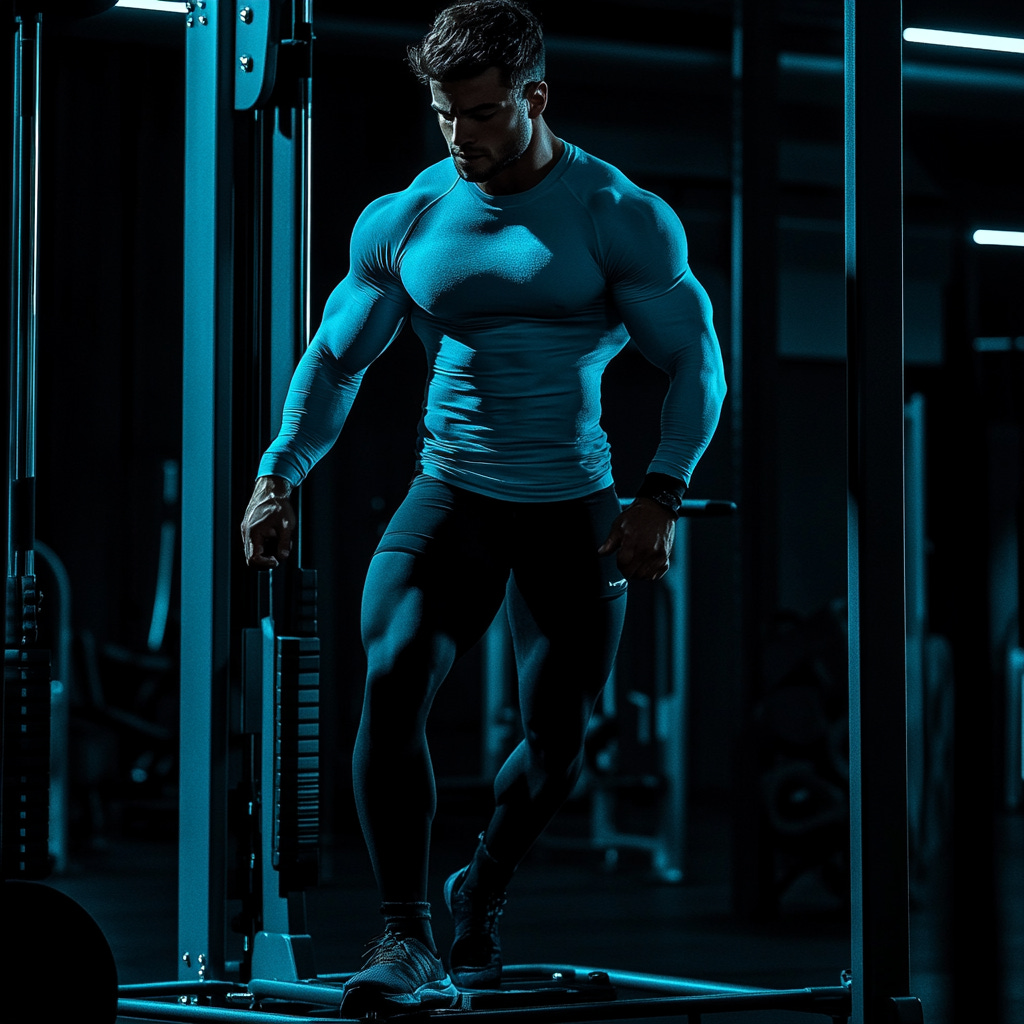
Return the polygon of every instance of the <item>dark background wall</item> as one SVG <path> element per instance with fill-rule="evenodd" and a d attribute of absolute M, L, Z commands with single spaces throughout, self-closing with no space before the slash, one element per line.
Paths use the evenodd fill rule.
<path fill-rule="evenodd" d="M 86 22 L 48 25 L 44 62 L 41 254 L 39 535 L 66 564 L 71 579 L 75 630 L 137 651 L 146 647 L 156 575 L 165 463 L 181 458 L 182 212 L 190 191 L 184 176 L 184 28 L 177 17 L 114 11 Z M 1019 353 L 972 354 L 975 336 L 1024 334 L 1020 284 L 1024 250 L 980 251 L 967 240 L 974 226 L 1024 227 L 1015 145 L 1024 115 L 1024 71 L 1003 56 L 908 52 L 917 70 L 906 83 L 906 274 L 907 390 L 927 397 L 932 630 L 951 635 L 966 609 L 991 621 L 990 666 L 998 666 L 1016 608 L 1015 525 L 1019 455 Z M 845 409 L 843 247 L 842 4 L 782 3 L 780 149 L 777 510 L 777 612 L 805 617 L 845 594 Z M 585 20 L 555 4 L 537 5 L 549 32 L 550 125 L 556 133 L 611 162 L 674 205 L 688 231 L 693 269 L 710 292 L 728 364 L 731 334 L 731 3 L 590 3 Z M 425 163 L 445 155 L 422 90 L 403 66 L 402 45 L 420 34 L 437 5 L 406 1 L 372 12 L 319 1 L 316 14 L 313 210 L 313 308 L 318 311 L 347 266 L 347 237 L 356 215 L 372 197 L 403 188 Z M 307 485 L 309 558 L 321 571 L 321 622 L 330 717 L 336 731 L 327 768 L 339 833 L 350 827 L 347 761 L 363 684 L 357 609 L 362 578 L 377 538 L 407 484 L 424 377 L 419 342 L 406 331 L 369 373 L 344 435 Z M 736 526 L 725 520 L 695 524 L 693 533 L 692 784 L 697 799 L 721 799 L 732 787 L 731 742 L 736 721 Z M 605 380 L 605 404 L 620 491 L 635 486 L 652 451 L 663 379 L 629 350 L 616 359 Z M 471 659 L 439 702 L 433 725 L 443 773 L 464 774 L 475 756 L 450 743 L 475 716 L 475 662 Z M 990 593 L 965 595 L 955 577 L 966 506 L 979 501 L 996 557 Z M 693 496 L 734 497 L 735 447 L 728 403 L 718 435 L 693 480 Z M 906 16 L 953 28 L 956 10 L 907 3 Z M 971 27 L 1011 34 L 1013 25 L 979 7 Z M 173 676 L 154 683 L 173 705 Z M 164 653 L 176 650 L 173 608 Z M 236 495 L 239 518 L 248 494 Z"/>

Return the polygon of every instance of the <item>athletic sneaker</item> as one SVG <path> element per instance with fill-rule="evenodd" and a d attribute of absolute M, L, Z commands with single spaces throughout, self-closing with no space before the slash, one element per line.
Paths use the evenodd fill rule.
<path fill-rule="evenodd" d="M 463 891 L 462 886 L 469 866 L 452 873 L 444 885 L 444 900 L 455 922 L 455 936 L 449 957 L 450 971 L 455 982 L 460 988 L 481 989 L 500 987 L 502 964 L 500 942 L 498 934 L 498 920 L 506 903 L 505 892 L 488 894 Z"/>
<path fill-rule="evenodd" d="M 372 1013 L 384 1016 L 423 1009 L 452 1008 L 459 1000 L 459 995 L 439 957 L 418 939 L 402 937 L 387 929 L 367 954 L 365 967 L 346 982 L 341 1009 L 343 1017 L 360 1018 Z"/>

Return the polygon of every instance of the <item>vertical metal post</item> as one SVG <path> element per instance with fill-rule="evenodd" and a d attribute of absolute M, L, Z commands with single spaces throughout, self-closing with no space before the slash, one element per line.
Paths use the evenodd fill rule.
<path fill-rule="evenodd" d="M 236 7 L 226 0 L 210 0 L 191 18 L 186 34 L 185 254 L 182 500 L 184 530 L 181 554 L 181 773 L 179 807 L 179 977 L 194 980 L 197 965 L 205 975 L 224 975 L 227 800 L 228 669 L 230 645 L 229 556 L 234 540 L 231 494 L 231 366 L 234 290 L 232 215 L 233 19 Z"/>
<path fill-rule="evenodd" d="M 951 1019 L 1002 1020 L 1000 1005 L 1003 963 L 996 851 L 997 819 L 994 725 L 1000 712 L 990 651 L 991 604 L 988 562 L 992 549 L 989 503 L 984 499 L 957 507 L 951 523 L 939 523 L 939 564 L 951 586 L 949 631 L 953 657 L 953 719 L 951 855 L 951 909 L 946 954 L 952 981 Z M 947 431 L 943 450 L 959 468 L 958 487 L 965 495 L 987 495 L 990 485 L 988 460 L 982 456 L 991 411 L 986 406 L 979 356 L 972 348 L 981 317 L 981 253 L 968 239 L 968 225 L 960 222 L 947 306 L 948 332 L 942 399 Z"/>
<path fill-rule="evenodd" d="M 2 871 L 4 878 L 43 879 L 50 873 L 48 853 L 51 687 L 49 651 L 39 646 L 38 613 L 40 598 L 35 575 L 36 411 L 37 343 L 40 66 L 41 14 L 30 9 L 13 18 L 8 27 L 13 29 L 11 229 L 11 279 L 8 366 L 7 533 L 5 600 L 5 638 L 0 761 L 3 765 L 0 783 Z"/>
<path fill-rule="evenodd" d="M 310 150 L 311 136 L 311 0 L 294 0 L 290 6 L 291 28 L 289 41 L 280 43 L 276 64 L 276 82 L 269 106 L 260 111 L 264 163 L 261 207 L 270 222 L 258 257 L 264 261 L 259 283 L 267 316 L 261 345 L 261 373 L 267 386 L 268 435 L 258 439 L 261 452 L 279 428 L 287 385 L 296 364 L 309 341 Z M 263 964 L 267 933 L 274 933 L 273 948 L 288 948 L 289 960 L 297 957 L 309 967 L 311 956 L 301 952 L 310 943 L 306 935 L 304 896 L 295 872 L 274 864 L 274 778 L 283 775 L 280 764 L 275 767 L 275 737 L 282 738 L 274 723 L 275 684 L 296 669 L 282 665 L 282 642 L 290 649 L 316 648 L 316 671 L 308 671 L 312 690 L 318 670 L 318 648 L 314 637 L 303 641 L 291 635 L 298 632 L 298 624 L 285 614 L 280 602 L 273 622 L 263 621 L 265 638 L 269 627 L 274 644 L 265 647 L 262 799 L 263 861 L 263 932 L 259 935 L 254 970 Z M 291 567 L 275 571 L 273 584 L 282 594 L 288 572 L 297 587 L 303 531 L 300 527 Z"/>
<path fill-rule="evenodd" d="M 255 158 L 254 251 L 253 297 L 258 308 L 253 330 L 256 373 L 261 393 L 252 457 L 260 456 L 279 429 L 286 390 L 294 368 L 310 339 L 311 141 L 312 0 L 273 0 L 269 16 L 261 11 L 247 21 L 240 18 L 236 67 L 250 67 L 250 72 L 236 71 L 235 109 L 254 112 L 257 143 Z M 254 33 L 258 35 L 265 54 L 249 55 Z"/>
<path fill-rule="evenodd" d="M 5 391 L 10 406 L 13 402 L 12 381 L 12 353 L 16 337 L 16 274 L 18 245 L 16 232 L 17 212 L 20 205 L 18 188 L 19 172 L 18 152 L 20 133 L 19 107 L 17 99 L 20 87 L 21 68 L 20 31 L 16 25 L 9 25 L 10 36 L 4 40 L 4 64 L 0 86 L 3 108 L 11 119 L 9 125 L 12 158 L 2 163 L 3 185 L 0 195 L 6 200 L 0 211 L 3 238 L 11 244 L 3 250 L 11 287 L 3 293 L 5 320 L 8 324 L 8 349 L 5 365 Z M 6 482 L 6 515 L 3 527 L 3 549 L 8 559 L 12 534 L 10 520 L 12 485 L 10 466 L 11 418 L 9 413 L 0 418 L 0 431 L 8 472 Z M 3 823 L 5 764 L 4 738 L 6 734 L 3 690 L 0 690 L 0 852 L 4 847 L 5 830 Z M 11 609 L 5 599 L 5 638 L 11 634 Z"/>
<path fill-rule="evenodd" d="M 19 131 L 18 108 L 16 104 L 17 84 L 21 74 L 19 33 L 16 25 L 7 24 L 3 44 L 3 63 L 0 80 L 0 107 L 10 119 L 4 126 L 11 148 L 9 157 L 0 161 L 0 235 L 4 265 L 7 273 L 3 280 L 10 283 L 10 288 L 0 292 L 3 322 L 8 324 L 8 346 L 14 342 L 14 320 L 16 247 L 14 229 L 16 212 L 19 202 L 17 194 L 17 155 Z M 5 458 L 9 458 L 10 446 L 10 415 L 0 416 L 0 437 Z M 8 349 L 5 366 L 5 393 L 10 401 L 10 353 Z M 8 552 L 10 525 L 8 516 L 3 525 L 3 551 Z M 10 509 L 10 480 L 8 476 L 7 487 L 7 508 Z"/>
<path fill-rule="evenodd" d="M 733 87 L 732 339 L 730 369 L 730 399 L 738 502 L 740 622 L 739 704 L 745 716 L 759 697 L 764 629 L 777 607 L 777 522 L 776 399 L 778 258 L 778 133 L 777 129 L 778 61 L 776 38 L 777 9 L 775 0 L 734 0 Z M 736 805 L 733 850 L 733 903 L 740 916 L 749 920 L 770 917 L 775 911 L 773 847 L 759 795 L 760 767 L 757 747 L 744 732 L 736 748 Z"/>
<path fill-rule="evenodd" d="M 273 176 L 271 219 L 272 256 L 269 271 L 269 293 L 271 298 L 269 379 L 270 387 L 270 421 L 273 434 L 279 429 L 286 390 L 295 365 L 309 341 L 308 280 L 308 196 L 307 191 L 309 118 L 307 104 L 295 107 L 279 106 L 265 113 L 272 120 L 271 161 Z"/>
<path fill-rule="evenodd" d="M 689 765 L 689 689 L 689 652 L 690 522 L 685 516 L 677 521 L 672 566 L 664 578 L 659 627 L 662 636 L 669 641 L 667 648 L 659 646 L 656 659 L 658 686 L 654 702 L 655 727 L 666 784 L 652 864 L 656 876 L 662 881 L 677 883 L 685 878 L 688 827 Z"/>
<path fill-rule="evenodd" d="M 14 53 L 11 226 L 11 285 L 9 375 L 8 521 L 7 574 L 11 579 L 34 574 L 34 517 L 36 457 L 36 393 L 38 240 L 39 72 L 42 15 L 30 12 L 15 20 Z"/>
<path fill-rule="evenodd" d="M 914 394 L 906 404 L 904 424 L 905 456 L 906 646 L 908 843 L 911 857 L 921 857 L 926 849 L 928 824 L 926 736 L 927 710 L 926 648 L 928 636 L 927 572 L 925 506 L 925 401 L 922 394 Z"/>
<path fill-rule="evenodd" d="M 281 658 L 244 627 L 256 580 L 245 575 L 237 544 L 238 496 L 248 489 L 257 459 L 279 423 L 284 387 L 308 338 L 309 168 L 311 0 L 275 0 L 240 7 L 226 0 L 194 0 L 186 20 L 186 127 L 185 298 L 182 508 L 181 785 L 179 819 L 179 974 L 183 980 L 245 971 L 254 929 L 292 926 L 302 910 L 270 860 L 252 864 L 264 846 L 250 835 L 262 802 L 261 828 L 272 829 L 275 794 L 274 729 L 264 731 L 262 711 L 273 714 L 275 667 Z M 227 960 L 228 876 L 238 880 L 229 896 L 242 899 L 243 911 L 232 926 L 240 933 L 241 961 Z M 229 822 L 229 787 L 242 786 L 249 811 Z M 228 865 L 229 828 L 246 830 L 233 862 Z"/>
<path fill-rule="evenodd" d="M 903 314 L 902 309 L 902 32 L 900 0 L 885 0 L 870 4 L 847 0 L 845 8 L 845 73 L 846 249 L 848 392 L 848 544 L 851 836 L 853 1021 L 880 1022 L 892 1019 L 896 1000 L 905 1000 L 909 992 L 909 903 L 908 884 L 905 643 Z"/>

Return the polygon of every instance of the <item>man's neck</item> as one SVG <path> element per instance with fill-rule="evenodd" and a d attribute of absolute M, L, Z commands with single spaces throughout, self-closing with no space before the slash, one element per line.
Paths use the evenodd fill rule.
<path fill-rule="evenodd" d="M 564 152 L 565 144 L 551 132 L 543 118 L 538 117 L 530 143 L 519 159 L 492 179 L 478 184 L 479 188 L 490 196 L 507 195 L 527 191 L 541 182 L 557 163 Z"/>

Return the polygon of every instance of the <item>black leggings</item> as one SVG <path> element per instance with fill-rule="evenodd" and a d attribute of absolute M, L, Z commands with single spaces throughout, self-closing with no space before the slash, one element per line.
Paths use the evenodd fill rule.
<path fill-rule="evenodd" d="M 354 755 L 354 786 L 358 813 L 383 901 L 392 902 L 426 901 L 430 829 L 436 806 L 436 790 L 424 728 L 434 697 L 456 659 L 479 641 L 506 597 L 519 683 L 519 697 L 525 738 L 503 765 L 495 781 L 495 809 L 485 834 L 486 847 L 499 864 L 515 868 L 573 788 L 581 770 L 584 735 L 593 708 L 612 667 L 624 617 L 626 585 L 613 556 L 596 555 L 620 507 L 612 487 L 569 502 L 515 503 L 491 499 L 420 475 L 393 518 L 371 562 L 363 594 L 362 637 L 368 660 L 368 677 Z"/>

